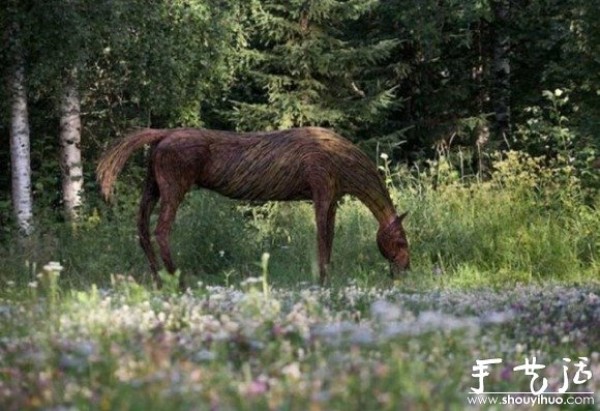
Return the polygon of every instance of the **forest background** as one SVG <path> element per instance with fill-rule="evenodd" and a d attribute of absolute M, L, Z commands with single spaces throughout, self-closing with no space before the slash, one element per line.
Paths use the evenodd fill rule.
<path fill-rule="evenodd" d="M 518 281 L 546 276 L 560 277 L 596 271 L 599 245 L 597 205 L 600 104 L 600 10 L 586 0 L 365 0 L 277 1 L 273 0 L 141 1 L 8 1 L 0 12 L 3 45 L 0 60 L 4 75 L 0 103 L 0 133 L 6 144 L 0 145 L 0 246 L 7 263 L 5 272 L 28 281 L 35 273 L 35 266 L 57 258 L 75 278 L 106 279 L 109 272 L 143 273 L 147 270 L 135 239 L 135 215 L 145 160 L 143 153 L 133 160 L 117 186 L 117 203 L 110 208 L 101 201 L 93 170 L 104 148 L 135 127 L 167 127 L 192 126 L 243 131 L 279 129 L 312 125 L 332 128 L 359 145 L 377 162 L 399 207 L 410 211 L 409 234 L 418 264 L 425 272 L 502 272 Z M 264 250 L 291 255 L 280 270 L 310 273 L 313 259 L 311 210 L 305 206 L 265 204 L 255 208 L 202 193 L 193 195 L 179 215 L 187 223 L 174 234 L 183 269 L 244 279 Z M 373 245 L 371 218 L 362 211 L 342 213 L 338 227 L 339 271 L 381 272 L 382 262 Z M 348 211 L 358 204 L 347 200 Z"/>

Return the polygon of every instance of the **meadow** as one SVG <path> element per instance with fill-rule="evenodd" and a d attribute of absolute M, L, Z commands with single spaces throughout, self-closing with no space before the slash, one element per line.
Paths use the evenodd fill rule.
<path fill-rule="evenodd" d="M 39 233 L 27 243 L 5 243 L 0 253 L 3 263 L 0 272 L 0 410 L 331 410 L 596 409 L 600 401 L 600 222 L 597 191 L 583 185 L 578 174 L 568 167 L 550 167 L 542 161 L 514 151 L 492 161 L 489 179 L 463 175 L 443 157 L 422 170 L 391 169 L 384 155 L 379 162 L 399 211 L 410 211 L 405 223 L 412 251 L 412 270 L 401 278 L 389 278 L 387 264 L 377 251 L 375 240 L 376 223 L 364 205 L 345 197 L 338 212 L 330 286 L 317 287 L 313 212 L 310 203 L 240 204 L 206 192 L 191 192 L 178 216 L 172 247 L 189 289 L 182 293 L 168 277 L 162 290 L 152 287 L 143 255 L 136 242 L 134 205 L 138 193 L 124 184 L 117 188 L 117 205 L 89 210 L 81 224 L 66 228 L 63 224 Z M 511 406 L 486 403 L 489 399 L 508 400 L 501 395 L 479 396 L 468 394 L 481 383 L 475 375 L 476 360 L 498 359 L 484 379 L 486 392 L 530 392 L 546 383 L 545 392 L 565 391 L 593 393 L 519 397 Z M 528 375 L 518 366 L 533 361 L 545 366 Z M 523 403 L 542 396 L 546 403 Z"/>

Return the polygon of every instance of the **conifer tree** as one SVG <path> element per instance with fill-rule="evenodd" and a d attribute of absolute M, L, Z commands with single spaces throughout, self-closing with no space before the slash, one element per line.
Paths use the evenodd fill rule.
<path fill-rule="evenodd" d="M 383 115 L 393 100 L 393 90 L 383 83 L 368 80 L 368 73 L 371 66 L 388 57 L 397 43 L 395 39 L 378 39 L 373 41 L 354 37 L 349 27 L 373 8 L 378 2 L 371 0 L 318 0 L 272 0 L 262 1 L 254 0 L 248 5 L 247 36 L 248 46 L 240 56 L 242 67 L 240 86 L 235 90 L 235 108 L 232 113 L 232 119 L 237 128 L 246 130 L 281 129 L 298 126 L 319 125 L 331 127 L 350 135 L 357 125 L 375 121 Z"/>

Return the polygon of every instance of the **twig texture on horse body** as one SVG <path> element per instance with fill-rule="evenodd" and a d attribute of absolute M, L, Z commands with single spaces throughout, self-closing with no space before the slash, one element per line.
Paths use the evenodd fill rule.
<path fill-rule="evenodd" d="M 152 144 L 145 185 L 139 210 L 138 227 L 140 244 L 148 258 L 155 280 L 159 281 L 157 274 L 158 265 L 149 233 L 150 215 L 160 199 L 160 210 L 155 235 L 165 267 L 172 274 L 175 270 L 169 246 L 169 236 L 177 210 L 186 193 L 196 185 L 235 199 L 268 201 L 313 200 L 315 209 L 320 280 L 324 282 L 331 255 L 337 201 L 346 193 L 355 196 L 368 207 L 379 223 L 377 243 L 381 252 L 390 262 L 394 272 L 407 268 L 409 264 L 408 245 L 402 225 L 404 215 L 398 216 L 384 183 L 374 163 L 359 149 L 349 141 L 327 129 L 308 127 L 271 132 L 241 133 L 203 129 L 144 129 L 131 133 L 107 151 L 98 164 L 97 173 L 104 198 L 110 199 L 114 182 L 132 153 L 146 144 Z"/>

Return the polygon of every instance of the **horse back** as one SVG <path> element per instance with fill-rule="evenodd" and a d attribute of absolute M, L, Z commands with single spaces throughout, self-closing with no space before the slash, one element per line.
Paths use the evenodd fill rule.
<path fill-rule="evenodd" d="M 192 174 L 195 184 L 203 188 L 213 190 L 231 198 L 262 201 L 275 200 L 291 200 L 312 199 L 312 191 L 316 185 L 325 186 L 335 189 L 339 173 L 339 167 L 345 152 L 354 147 L 347 141 L 326 130 L 317 128 L 303 128 L 267 133 L 236 133 L 197 129 L 184 129 L 175 131 L 157 145 L 155 155 L 160 169 L 172 172 L 174 178 L 189 178 Z"/>

